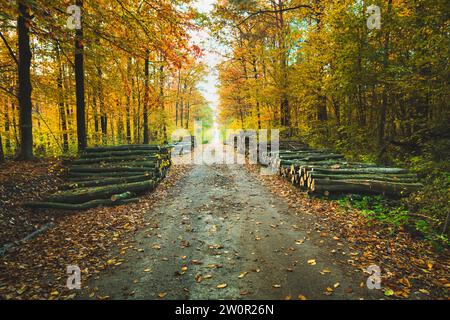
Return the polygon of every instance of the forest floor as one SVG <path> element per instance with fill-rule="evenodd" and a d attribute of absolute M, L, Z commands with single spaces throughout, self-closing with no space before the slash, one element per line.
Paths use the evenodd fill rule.
<path fill-rule="evenodd" d="M 22 207 L 21 204 L 25 199 L 32 200 L 38 199 L 40 195 L 56 191 L 58 187 L 63 181 L 61 175 L 64 169 L 61 164 L 61 161 L 54 159 L 47 159 L 28 162 L 8 162 L 0 166 L 0 247 L 13 242 L 19 241 L 31 233 L 60 217 L 56 212 L 44 211 L 37 212 Z"/>
<path fill-rule="evenodd" d="M 52 218 L 55 225 L 42 235 L 23 244 L 15 251 L 0 257 L 0 298 L 13 299 L 298 299 L 360 299 L 405 298 L 417 299 L 448 298 L 448 278 L 450 265 L 447 252 L 435 253 L 427 242 L 412 238 L 406 231 L 388 235 L 381 224 L 370 223 L 355 210 L 340 208 L 335 201 L 312 199 L 278 176 L 260 175 L 258 167 L 237 165 L 176 165 L 154 192 L 143 196 L 139 203 L 111 208 L 98 208 L 72 213 L 46 210 L 26 214 Z M 82 271 L 82 291 L 66 289 L 67 265 L 79 265 Z M 369 274 L 363 271 L 372 264 L 381 268 L 381 290 L 369 290 L 365 284 Z M 39 188 L 29 191 L 22 201 L 39 193 Z M 6 238 L 15 240 L 23 236 L 10 233 Z M 20 200 L 10 207 L 17 212 Z M 40 169 L 43 176 L 53 175 Z M 26 185 L 19 185 L 20 190 L 27 189 Z"/>

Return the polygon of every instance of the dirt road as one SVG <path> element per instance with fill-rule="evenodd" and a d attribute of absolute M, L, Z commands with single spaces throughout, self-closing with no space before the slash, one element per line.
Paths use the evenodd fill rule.
<path fill-rule="evenodd" d="M 367 299 L 379 297 L 380 291 L 360 287 L 361 282 L 365 283 L 368 274 L 351 272 L 342 262 L 349 257 L 343 249 L 339 250 L 322 240 L 314 229 L 314 215 L 295 216 L 291 213 L 287 204 L 264 187 L 241 165 L 196 165 L 184 176 L 172 190 L 168 198 L 162 200 L 147 214 L 148 226 L 136 235 L 136 244 L 123 256 L 124 261 L 121 265 L 105 271 L 88 283 L 89 289 L 98 288 L 98 295 L 107 296 L 112 299 L 219 299 L 284 299 L 288 297 L 295 299 L 301 294 L 308 299 Z"/>

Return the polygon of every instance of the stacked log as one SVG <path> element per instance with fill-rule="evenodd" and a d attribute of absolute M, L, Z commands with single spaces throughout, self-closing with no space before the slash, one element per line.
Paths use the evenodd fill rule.
<path fill-rule="evenodd" d="M 360 194 L 382 194 L 388 196 L 399 197 L 406 196 L 411 193 L 420 190 L 423 186 L 418 180 L 417 175 L 410 173 L 406 170 L 401 168 L 384 167 L 371 163 L 358 163 L 346 161 L 343 155 L 335 153 L 327 149 L 313 149 L 306 147 L 292 147 L 279 150 L 271 154 L 270 161 L 270 165 L 276 169 L 280 175 L 295 185 L 311 194 L 317 194 L 322 195 L 355 193 Z"/>
<path fill-rule="evenodd" d="M 92 148 L 87 148 L 84 154 L 78 159 L 74 160 L 68 168 L 67 177 L 67 182 L 62 186 L 62 190 L 38 202 L 25 203 L 25 206 L 35 208 L 48 208 L 72 210 L 82 210 L 102 205 L 111 206 L 139 201 L 135 196 L 141 193 L 153 190 L 158 183 L 165 177 L 171 164 L 169 148 L 155 145 L 125 145 L 119 146 Z"/>
<path fill-rule="evenodd" d="M 190 140 L 188 141 L 182 141 L 176 142 L 171 145 L 173 149 L 172 150 L 172 154 L 175 155 L 182 155 L 191 153 L 193 151 L 195 144 L 195 140 L 188 139 Z"/>

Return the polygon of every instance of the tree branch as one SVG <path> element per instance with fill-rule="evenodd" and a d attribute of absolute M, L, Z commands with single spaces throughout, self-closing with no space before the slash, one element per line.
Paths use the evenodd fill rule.
<path fill-rule="evenodd" d="M 13 50 L 12 49 L 4 36 L 0 30 L 0 36 L 8 50 L 11 56 L 17 65 L 18 65 L 18 61 L 15 55 Z"/>
<path fill-rule="evenodd" d="M 295 10 L 302 8 L 312 9 L 313 8 L 309 5 L 297 5 L 297 6 L 279 9 L 277 10 L 268 10 L 270 9 L 265 10 L 261 10 L 251 13 L 245 18 L 240 22 L 236 25 L 240 25 L 249 19 L 252 18 L 257 15 L 262 14 L 278 13 Z"/>

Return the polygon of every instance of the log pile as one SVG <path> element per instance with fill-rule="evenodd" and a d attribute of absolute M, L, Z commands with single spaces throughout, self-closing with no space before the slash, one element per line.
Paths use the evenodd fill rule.
<path fill-rule="evenodd" d="M 293 146 L 280 144 L 279 152 L 270 152 L 269 165 L 281 175 L 295 185 L 311 194 L 323 195 L 327 196 L 331 194 L 382 194 L 387 196 L 402 197 L 421 189 L 423 185 L 419 183 L 417 175 L 413 174 L 402 168 L 382 167 L 372 163 L 359 163 L 346 161 L 343 155 L 335 153 L 327 149 L 314 149 L 299 145 Z"/>
<path fill-rule="evenodd" d="M 84 154 L 78 159 L 74 160 L 67 170 L 67 182 L 62 186 L 62 190 L 38 202 L 29 202 L 24 205 L 33 208 L 49 208 L 71 210 L 78 210 L 87 209 L 98 206 L 112 206 L 139 201 L 135 196 L 141 193 L 153 190 L 158 183 L 165 177 L 171 164 L 169 148 L 155 145 L 124 145 L 119 146 L 92 148 L 87 148 Z"/>
<path fill-rule="evenodd" d="M 170 144 L 170 146 L 172 149 L 172 155 L 176 155 L 177 156 L 191 153 L 193 151 L 197 144 L 196 137 L 194 136 L 186 136 L 181 139 Z"/>
<path fill-rule="evenodd" d="M 179 141 L 181 142 L 176 142 L 171 145 L 173 149 L 172 150 L 172 154 L 175 155 L 182 155 L 191 153 L 194 148 L 192 142 L 188 141 Z"/>

